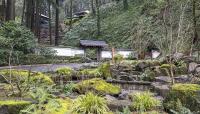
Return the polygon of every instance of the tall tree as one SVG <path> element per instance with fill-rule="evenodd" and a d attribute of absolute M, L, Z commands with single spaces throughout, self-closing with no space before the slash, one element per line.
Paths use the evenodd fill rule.
<path fill-rule="evenodd" d="M 56 13 L 55 26 L 55 45 L 58 46 L 59 44 L 59 0 L 56 0 L 56 5 L 57 5 L 56 9 Z"/>

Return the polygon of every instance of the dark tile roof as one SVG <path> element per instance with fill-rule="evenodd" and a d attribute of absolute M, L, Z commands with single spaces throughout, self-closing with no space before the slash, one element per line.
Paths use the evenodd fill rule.
<path fill-rule="evenodd" d="M 89 40 L 80 40 L 80 44 L 81 46 L 92 47 L 107 47 L 108 45 L 108 43 L 107 45 L 105 41 L 101 41 Z"/>

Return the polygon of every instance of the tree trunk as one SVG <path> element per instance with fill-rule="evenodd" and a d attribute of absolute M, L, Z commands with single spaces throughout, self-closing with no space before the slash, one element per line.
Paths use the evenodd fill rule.
<path fill-rule="evenodd" d="M 21 24 L 25 23 L 24 22 L 24 14 L 25 10 L 26 0 L 24 0 L 23 3 L 22 13 L 21 20 Z"/>
<path fill-rule="evenodd" d="M 38 43 L 40 43 L 40 34 L 39 36 L 40 28 L 40 6 L 41 8 L 40 4 L 40 0 L 36 0 L 35 3 L 36 1 L 36 7 L 35 11 L 36 9 L 35 16 L 35 21 L 34 24 L 35 22 L 34 28 L 34 30 L 35 36 L 39 37 L 38 38 Z"/>
<path fill-rule="evenodd" d="M 124 10 L 128 10 L 128 0 L 123 0 L 123 2 Z"/>
<path fill-rule="evenodd" d="M 56 8 L 56 13 L 55 26 L 55 46 L 58 46 L 59 44 L 59 0 L 56 0 L 57 7 Z"/>
<path fill-rule="evenodd" d="M 52 32 L 51 19 L 51 4 L 52 3 L 48 2 L 48 5 L 49 9 L 48 7 L 49 19 L 49 33 L 50 45 L 53 45 L 53 41 L 51 32 Z"/>
<path fill-rule="evenodd" d="M 26 26 L 27 28 L 31 29 L 32 32 L 34 32 L 34 24 L 35 20 L 34 22 L 35 16 L 35 4 L 34 0 L 25 0 L 27 1 L 26 4 L 26 22 L 25 20 Z"/>
<path fill-rule="evenodd" d="M 91 11 L 93 16 L 97 15 L 96 14 L 96 11 L 94 5 L 94 0 L 90 0 L 91 2 L 90 1 L 91 7 Z"/>
<path fill-rule="evenodd" d="M 100 34 L 101 31 L 101 27 L 100 18 L 100 11 L 99 0 L 96 0 L 96 4 L 97 12 L 97 36 L 100 36 L 101 32 Z"/>
<path fill-rule="evenodd" d="M 15 20 L 15 0 L 7 0 L 6 14 L 6 21 L 13 20 Z"/>
<path fill-rule="evenodd" d="M 70 0 L 70 25 L 69 30 L 72 29 L 73 19 L 73 0 Z"/>
<path fill-rule="evenodd" d="M 5 21 L 5 14 L 6 8 L 6 4 L 5 0 L 2 0 L 2 6 L 0 8 L 0 19 L 1 21 Z"/>
<path fill-rule="evenodd" d="M 193 4 L 192 8 L 193 22 L 193 30 L 194 28 L 193 33 L 193 43 L 194 45 L 197 40 L 198 36 L 197 31 L 197 26 L 196 28 L 197 23 L 196 14 L 196 0 L 193 0 L 193 3 L 192 6 Z"/>

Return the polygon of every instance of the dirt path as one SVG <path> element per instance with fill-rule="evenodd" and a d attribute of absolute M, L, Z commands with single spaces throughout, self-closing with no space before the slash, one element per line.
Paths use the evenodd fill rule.
<path fill-rule="evenodd" d="M 85 66 L 94 66 L 100 64 L 98 63 L 71 63 L 67 64 L 49 64 L 33 65 L 27 65 L 13 66 L 10 68 L 15 69 L 29 70 L 37 72 L 49 72 L 54 71 L 58 68 L 69 67 L 75 69 L 79 69 L 84 67 Z M 0 71 L 2 69 L 9 69 L 9 66 L 5 66 L 7 67 L 0 67 Z"/>

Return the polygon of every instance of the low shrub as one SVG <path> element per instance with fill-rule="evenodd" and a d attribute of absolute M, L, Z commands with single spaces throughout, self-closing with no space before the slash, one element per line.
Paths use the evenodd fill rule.
<path fill-rule="evenodd" d="M 25 107 L 31 104 L 31 102 L 27 101 L 13 100 L 7 100 L 3 101 L 0 101 L 0 113 L 4 113 L 8 114 L 6 113 L 11 114 L 19 114 L 20 113 L 20 109 L 21 110 Z"/>
<path fill-rule="evenodd" d="M 116 63 L 118 64 L 122 62 L 124 58 L 123 55 L 119 54 L 116 54 L 114 57 L 115 64 Z"/>
<path fill-rule="evenodd" d="M 154 81 L 156 76 L 156 73 L 153 71 L 149 69 L 145 70 L 145 71 L 141 76 L 142 80 L 145 81 Z"/>
<path fill-rule="evenodd" d="M 74 70 L 72 68 L 66 67 L 64 68 L 60 68 L 56 69 L 56 73 L 60 76 L 64 76 L 62 77 L 69 79 L 67 80 L 71 79 L 73 74 L 74 74 Z"/>
<path fill-rule="evenodd" d="M 111 63 L 104 63 L 98 67 L 99 71 L 103 77 L 104 78 L 106 79 L 107 78 L 111 77 L 110 64 Z"/>
<path fill-rule="evenodd" d="M 184 107 L 188 108 L 192 111 L 196 111 L 194 112 L 200 111 L 199 108 L 200 110 L 200 104 L 197 100 L 198 94 L 197 94 L 200 89 L 200 85 L 194 84 L 176 84 L 174 85 L 173 85 L 171 90 L 169 94 L 167 96 L 164 101 L 164 107 L 168 110 L 172 109 L 173 110 L 177 111 L 176 103 L 179 99 L 183 106 Z"/>
<path fill-rule="evenodd" d="M 92 69 L 86 69 L 82 70 L 77 73 L 79 76 L 80 78 L 80 76 L 84 77 L 93 78 L 102 78 L 106 79 L 110 77 L 111 77 L 110 64 L 108 63 L 105 63 L 101 64 L 98 68 Z"/>
<path fill-rule="evenodd" d="M 74 103 L 72 108 L 72 112 L 74 112 L 80 114 L 105 114 L 109 112 L 109 109 L 108 109 L 106 100 L 103 98 L 93 94 L 94 93 L 87 93 L 86 95 L 80 96 L 76 99 Z"/>
<path fill-rule="evenodd" d="M 80 82 L 75 85 L 75 90 L 78 91 L 78 92 L 83 94 L 89 91 L 92 91 L 102 95 L 108 94 L 113 95 L 119 94 L 121 91 L 120 87 L 116 86 L 113 85 L 108 83 L 102 79 L 98 78 L 93 78 L 95 79 L 85 80 Z"/>
<path fill-rule="evenodd" d="M 160 106 L 160 101 L 153 97 L 153 94 L 149 92 L 140 92 L 142 93 L 138 93 L 134 94 L 131 96 L 133 101 L 132 106 L 133 109 L 140 112 L 140 111 L 143 112 L 155 109 L 157 106 Z"/>
<path fill-rule="evenodd" d="M 3 81 L 11 85 L 6 89 L 13 91 L 12 95 L 22 97 L 22 96 L 27 94 L 27 93 L 31 87 L 37 87 L 45 85 L 53 85 L 54 83 L 49 76 L 46 75 L 42 73 L 38 72 L 31 72 L 24 70 L 15 70 L 11 69 L 13 70 L 0 70 L 0 77 L 6 81 Z M 15 88 L 17 90 L 12 90 Z M 11 81 L 12 83 L 9 82 Z"/>

